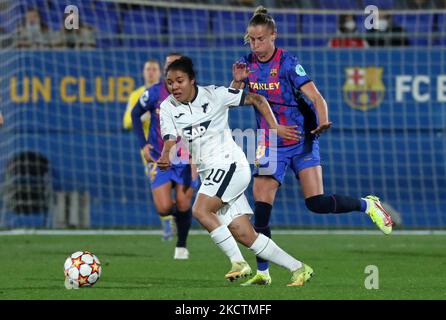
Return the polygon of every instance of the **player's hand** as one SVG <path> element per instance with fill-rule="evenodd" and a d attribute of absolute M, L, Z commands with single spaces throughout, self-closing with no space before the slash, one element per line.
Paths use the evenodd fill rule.
<path fill-rule="evenodd" d="M 161 171 L 165 171 L 166 170 L 170 167 L 170 162 L 169 155 L 168 153 L 166 154 L 162 154 L 160 158 L 158 159 L 157 163 L 158 167 Z"/>
<path fill-rule="evenodd" d="M 143 155 L 144 159 L 148 162 L 156 162 L 156 161 L 150 154 L 150 150 L 154 148 L 153 147 L 151 144 L 146 144 L 143 149 Z"/>
<path fill-rule="evenodd" d="M 249 69 L 245 63 L 234 63 L 232 67 L 233 80 L 237 82 L 241 82 L 246 78 L 248 77 L 249 73 Z"/>
<path fill-rule="evenodd" d="M 288 126 L 280 125 L 275 126 L 273 129 L 277 130 L 277 135 L 285 139 L 299 141 L 301 138 L 301 132 L 296 129 L 297 127 L 296 125 Z"/>
<path fill-rule="evenodd" d="M 317 136 L 318 136 L 327 130 L 332 126 L 332 122 L 327 122 L 319 124 L 317 128 L 311 131 L 311 133 Z"/>

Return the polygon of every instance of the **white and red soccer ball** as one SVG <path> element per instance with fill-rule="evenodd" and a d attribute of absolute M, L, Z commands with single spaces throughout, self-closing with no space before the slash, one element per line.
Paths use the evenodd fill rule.
<path fill-rule="evenodd" d="M 68 256 L 64 264 L 65 284 L 67 289 L 77 288 L 84 287 L 89 287 L 93 285 L 97 282 L 101 275 L 102 270 L 100 261 L 94 254 L 88 251 L 78 251 Z"/>

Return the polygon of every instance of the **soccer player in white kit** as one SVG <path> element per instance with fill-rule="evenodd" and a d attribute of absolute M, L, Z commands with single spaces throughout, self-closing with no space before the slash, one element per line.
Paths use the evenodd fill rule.
<path fill-rule="evenodd" d="M 209 86 L 203 87 L 196 84 L 192 60 L 186 56 L 171 63 L 166 71 L 166 83 L 171 94 L 160 106 L 160 124 L 164 145 L 161 156 L 157 162 L 160 170 L 167 169 L 171 164 L 176 154 L 175 146 L 178 136 L 188 144 L 193 163 L 197 166 L 202 183 L 192 210 L 194 216 L 210 234 L 213 241 L 230 259 L 233 268 L 224 276 L 230 281 L 249 276 L 252 270 L 241 253 L 236 240 L 250 249 L 258 256 L 288 269 L 293 274 L 289 286 L 301 286 L 313 276 L 312 268 L 294 258 L 277 246 L 273 240 L 255 231 L 249 219 L 253 212 L 244 194 L 244 190 L 248 187 L 251 177 L 249 164 L 243 151 L 234 141 L 228 124 L 228 107 L 253 104 L 266 119 L 271 129 L 277 130 L 277 135 L 289 139 L 299 139 L 295 126 L 283 126 L 278 124 L 266 99 L 259 95 L 252 93 L 245 94 L 240 90 L 223 87 Z"/>

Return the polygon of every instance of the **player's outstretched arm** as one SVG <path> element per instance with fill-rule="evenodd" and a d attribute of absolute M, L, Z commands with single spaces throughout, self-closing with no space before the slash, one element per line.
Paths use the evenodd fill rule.
<path fill-rule="evenodd" d="M 301 91 L 311 100 L 317 112 L 318 118 L 319 123 L 317 128 L 310 132 L 313 134 L 318 135 L 329 129 L 333 125 L 328 119 L 328 107 L 326 102 L 316 87 L 313 82 L 309 82 L 301 87 Z"/>
<path fill-rule="evenodd" d="M 299 134 L 301 133 L 296 130 L 297 125 L 289 126 L 285 126 L 278 123 L 270 106 L 268 102 L 264 96 L 258 94 L 252 93 L 248 93 L 245 98 L 244 103 L 247 104 L 251 104 L 255 106 L 266 120 L 270 128 L 277 130 L 277 135 L 285 139 L 292 140 L 299 140 L 300 138 Z"/>

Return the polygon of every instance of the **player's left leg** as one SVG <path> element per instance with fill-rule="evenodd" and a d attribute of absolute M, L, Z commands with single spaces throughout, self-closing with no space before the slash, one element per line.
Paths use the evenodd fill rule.
<path fill-rule="evenodd" d="M 383 209 L 378 198 L 374 196 L 368 196 L 360 199 L 348 196 L 332 194 L 334 195 L 325 195 L 323 188 L 322 168 L 319 166 L 309 167 L 299 171 L 299 177 L 307 208 L 314 213 L 325 214 L 333 213 L 337 214 L 358 211 L 366 213 L 384 234 L 390 234 L 392 230 L 392 221 L 389 214 Z"/>
<path fill-rule="evenodd" d="M 329 195 L 324 194 L 322 169 L 320 161 L 319 146 L 318 141 L 314 140 L 310 145 L 306 144 L 293 155 L 290 167 L 300 181 L 301 186 L 304 196 L 306 205 L 309 210 L 315 213 L 324 214 L 333 213 L 337 214 L 358 211 L 366 213 L 381 230 L 383 233 L 388 234 L 392 231 L 392 222 L 390 216 L 382 207 L 377 197 L 373 196 L 368 196 L 364 198 L 355 198 L 350 196 L 336 195 L 337 194 Z"/>
<path fill-rule="evenodd" d="M 284 152 L 275 148 L 272 149 L 259 146 L 256 153 L 257 161 L 253 174 L 254 178 L 253 188 L 254 204 L 254 225 L 255 231 L 263 234 L 271 239 L 271 231 L 269 223 L 276 194 L 284 179 L 285 173 L 289 163 L 289 159 Z M 269 269 L 269 261 L 263 259 L 257 255 L 256 259 L 257 265 L 257 274 L 246 282 L 245 285 L 262 285 L 271 280 Z"/>

